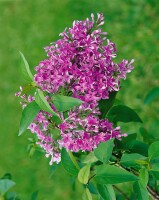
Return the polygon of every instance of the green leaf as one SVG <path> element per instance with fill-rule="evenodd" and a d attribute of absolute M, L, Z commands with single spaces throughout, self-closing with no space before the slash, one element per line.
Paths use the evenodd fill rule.
<path fill-rule="evenodd" d="M 125 170 L 115 166 L 108 165 L 102 164 L 104 165 L 98 166 L 96 168 L 96 176 L 93 178 L 97 183 L 102 184 L 114 184 L 126 182 L 139 180 L 138 179 L 135 175 L 131 174 L 133 173 L 128 172 Z"/>
<path fill-rule="evenodd" d="M 154 88 L 148 92 L 148 93 L 145 98 L 144 103 L 147 104 L 151 103 L 156 97 L 159 97 L 159 87 L 156 87 Z"/>
<path fill-rule="evenodd" d="M 61 112 L 64 112 L 71 109 L 72 108 L 76 106 L 79 106 L 84 102 L 80 100 L 79 99 L 67 96 L 59 95 L 52 95 L 53 102 L 57 110 Z"/>
<path fill-rule="evenodd" d="M 109 99 L 103 99 L 99 101 L 99 107 L 101 114 L 100 118 L 103 119 L 105 119 L 107 113 L 112 106 L 113 106 L 117 92 L 115 90 L 114 92 L 110 92 L 109 95 Z"/>
<path fill-rule="evenodd" d="M 70 175 L 77 176 L 79 171 L 74 164 L 71 159 L 67 151 L 65 151 L 67 150 L 63 148 L 61 154 L 61 161 L 64 168 Z"/>
<path fill-rule="evenodd" d="M 79 182 L 81 182 L 83 184 L 87 184 L 89 178 L 90 172 L 90 168 L 91 164 L 88 164 L 86 165 L 80 169 L 79 173 L 78 174 L 78 178 Z"/>
<path fill-rule="evenodd" d="M 142 122 L 141 118 L 140 118 L 134 110 L 126 106 L 122 105 L 118 105 L 113 107 L 109 110 L 109 111 L 107 115 L 108 119 L 113 122 L 115 123 L 120 122 L 126 122 L 124 123 L 133 122 Z"/>
<path fill-rule="evenodd" d="M 1 179 L 0 182 L 0 193 L 2 196 L 10 189 L 11 189 L 15 184 L 16 183 L 8 179 Z"/>
<path fill-rule="evenodd" d="M 85 156 L 84 160 L 81 162 L 86 164 L 89 163 L 93 163 L 99 160 L 95 157 L 94 152 L 90 152 L 87 156 Z"/>
<path fill-rule="evenodd" d="M 151 160 L 155 158 L 159 157 L 159 141 L 155 141 L 157 142 L 152 143 L 149 148 L 148 151 L 149 159 Z"/>
<path fill-rule="evenodd" d="M 103 200 L 116 200 L 116 196 L 114 191 L 113 186 L 108 184 L 109 185 L 105 185 L 97 184 L 97 188 L 99 193 Z"/>
<path fill-rule="evenodd" d="M 133 153 L 137 153 L 147 157 L 148 155 L 148 147 L 150 147 L 146 144 L 140 141 L 136 140 L 131 140 L 133 141 L 128 142 L 126 145 L 129 150 Z"/>
<path fill-rule="evenodd" d="M 61 124 L 62 122 L 60 118 L 58 116 L 54 115 L 52 117 L 52 122 L 53 122 L 57 125 Z"/>
<path fill-rule="evenodd" d="M 138 200 L 149 200 L 149 197 L 147 189 L 139 182 L 135 182 L 134 185 L 134 191 L 136 195 Z"/>
<path fill-rule="evenodd" d="M 33 192 L 31 196 L 31 200 L 37 200 L 38 195 L 38 191 L 34 191 L 36 192 Z"/>
<path fill-rule="evenodd" d="M 123 154 L 121 160 L 120 159 L 120 164 L 124 166 L 125 167 L 135 167 L 136 166 L 138 162 L 135 162 L 141 160 L 145 160 L 148 158 L 144 156 L 136 153 L 128 154 L 124 153 L 126 154 Z"/>
<path fill-rule="evenodd" d="M 155 180 L 159 180 L 159 169 L 158 171 L 156 170 L 151 170 L 149 171 L 150 175 L 152 175 Z"/>
<path fill-rule="evenodd" d="M 22 68 L 22 72 L 25 80 L 31 82 L 33 81 L 33 76 L 30 70 L 29 65 L 27 61 L 22 52 L 19 52 L 22 59 L 24 63 L 25 68 Z"/>
<path fill-rule="evenodd" d="M 114 145 L 114 140 L 112 139 L 110 140 L 109 140 L 105 142 L 100 143 L 96 149 L 94 151 L 95 156 L 102 162 L 104 163 L 108 162 L 112 154 L 112 152 Z"/>
<path fill-rule="evenodd" d="M 88 188 L 86 188 L 83 194 L 82 199 L 83 200 L 93 200 L 92 197 L 92 196 Z"/>
<path fill-rule="evenodd" d="M 134 183 L 134 191 L 136 194 L 138 200 L 149 200 L 149 197 L 148 192 L 146 187 L 148 182 L 148 172 L 146 168 L 142 168 L 140 171 L 139 175 L 139 179 L 138 181 Z"/>
<path fill-rule="evenodd" d="M 57 116 L 57 115 L 53 110 L 46 99 L 46 98 L 41 90 L 37 89 L 37 92 L 35 98 L 36 103 L 38 104 L 42 111 L 43 110 L 47 112 Z"/>
<path fill-rule="evenodd" d="M 35 101 L 34 101 L 30 103 L 23 109 L 22 114 L 22 116 L 20 121 L 19 136 L 25 131 L 32 122 L 40 110 L 40 108 Z"/>
<path fill-rule="evenodd" d="M 58 164 L 54 163 L 51 167 L 50 173 L 50 177 L 54 174 L 56 170 L 60 165 L 61 164 Z"/>

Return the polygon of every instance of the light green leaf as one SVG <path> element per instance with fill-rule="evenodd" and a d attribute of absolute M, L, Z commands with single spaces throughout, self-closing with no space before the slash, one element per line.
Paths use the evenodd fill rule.
<path fill-rule="evenodd" d="M 154 88 L 148 92 L 148 93 L 145 98 L 144 103 L 147 104 L 151 103 L 152 101 L 158 97 L 159 97 L 159 87 L 156 87 Z"/>
<path fill-rule="evenodd" d="M 83 194 L 82 199 L 83 200 L 93 200 L 92 197 L 92 196 L 88 188 L 86 188 Z"/>
<path fill-rule="evenodd" d="M 144 168 L 140 169 L 139 173 L 140 171 L 139 178 L 140 180 L 138 181 L 140 181 L 142 185 L 146 187 L 148 183 L 148 172 L 146 168 Z"/>
<path fill-rule="evenodd" d="M 36 103 L 38 104 L 41 109 L 42 110 L 57 116 L 57 115 L 53 110 L 46 99 L 46 98 L 41 90 L 37 89 L 37 92 L 35 98 Z"/>
<path fill-rule="evenodd" d="M 67 151 L 65 151 L 67 150 L 63 148 L 61 154 L 61 161 L 64 168 L 70 175 L 77 176 L 79 171 L 72 161 Z"/>
<path fill-rule="evenodd" d="M 24 63 L 25 67 L 25 68 L 22 69 L 22 72 L 25 79 L 26 80 L 30 82 L 34 81 L 33 80 L 33 76 L 30 70 L 29 65 L 27 61 L 22 52 L 19 52 L 22 59 Z"/>
<path fill-rule="evenodd" d="M 140 118 L 134 110 L 126 106 L 122 105 L 118 105 L 113 107 L 109 110 L 109 111 L 107 115 L 108 119 L 113 122 L 115 123 L 120 122 L 126 122 L 124 123 L 133 122 L 142 122 L 141 118 Z"/>
<path fill-rule="evenodd" d="M 85 156 L 84 160 L 81 162 L 86 164 L 89 163 L 93 163 L 99 160 L 95 157 L 94 152 L 90 152 L 87 156 Z"/>
<path fill-rule="evenodd" d="M 124 153 L 126 154 L 123 154 L 121 160 L 120 159 L 120 164 L 126 167 L 132 167 L 136 166 L 139 160 L 145 160 L 148 158 L 144 156 L 136 153 L 128 154 Z"/>
<path fill-rule="evenodd" d="M 155 158 L 159 157 L 159 141 L 155 141 L 157 142 L 152 143 L 149 148 L 148 150 L 148 154 L 150 159 L 151 160 Z"/>
<path fill-rule="evenodd" d="M 114 139 L 110 139 L 112 140 L 109 140 L 105 142 L 100 143 L 96 149 L 94 151 L 95 156 L 102 162 L 104 163 L 108 162 L 112 154 L 112 152 L 114 145 Z"/>
<path fill-rule="evenodd" d="M 79 106 L 84 102 L 80 100 L 79 99 L 67 96 L 59 95 L 52 95 L 52 99 L 55 106 L 58 111 L 63 112 L 64 112 L 71 109 L 72 108 L 76 106 Z"/>
<path fill-rule="evenodd" d="M 104 164 L 100 166 L 97 166 L 95 172 L 96 172 L 96 176 L 93 178 L 97 183 L 102 184 L 111 184 L 122 183 L 124 182 L 135 181 L 139 179 L 133 174 L 129 172 L 128 172 L 125 170 L 115 166 L 107 165 Z"/>
<path fill-rule="evenodd" d="M 0 179 L 0 193 L 2 196 L 10 189 L 11 189 L 15 184 L 16 183 L 8 179 Z"/>
<path fill-rule="evenodd" d="M 22 116 L 20 121 L 19 136 L 25 131 L 32 122 L 40 110 L 40 108 L 35 101 L 34 101 L 30 103 L 23 109 L 22 114 Z"/>
<path fill-rule="evenodd" d="M 78 178 L 79 182 L 81 182 L 83 184 L 87 184 L 89 178 L 90 172 L 90 168 L 91 164 L 88 164 L 86 165 L 80 169 L 79 173 L 78 174 Z"/>
<path fill-rule="evenodd" d="M 97 184 L 97 188 L 99 193 L 103 200 L 116 200 L 116 196 L 114 191 L 113 186 L 108 184 L 109 185 L 105 185 Z"/>

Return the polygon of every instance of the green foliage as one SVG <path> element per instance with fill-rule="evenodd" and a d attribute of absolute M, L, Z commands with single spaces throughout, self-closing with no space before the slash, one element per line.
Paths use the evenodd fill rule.
<path fill-rule="evenodd" d="M 86 165 L 80 169 L 80 170 L 78 174 L 78 180 L 83 184 L 87 184 L 89 178 L 90 172 L 90 166 L 92 165 L 88 164 Z"/>
<path fill-rule="evenodd" d="M 103 200 L 116 200 L 116 196 L 112 185 L 105 185 L 97 184 L 97 187 L 99 194 Z"/>
<path fill-rule="evenodd" d="M 36 89 L 38 90 L 35 92 L 37 92 L 35 98 L 36 103 L 38 104 L 42 111 L 43 110 L 47 112 L 57 116 L 57 115 L 53 110 L 46 99 L 46 98 L 43 93 L 40 89 Z"/>
<path fill-rule="evenodd" d="M 126 122 L 124 123 L 133 122 L 140 122 L 141 124 L 142 120 L 141 119 L 134 110 L 124 105 L 118 105 L 113 107 L 109 110 L 109 111 L 107 115 L 108 119 L 113 122 L 115 123 L 120 122 Z"/>
<path fill-rule="evenodd" d="M 149 148 L 148 151 L 149 159 L 151 160 L 155 158 L 159 157 L 159 141 L 155 141 L 157 142 L 152 143 Z"/>
<path fill-rule="evenodd" d="M 88 188 L 86 188 L 83 194 L 82 199 L 83 200 L 92 200 L 92 196 Z"/>
<path fill-rule="evenodd" d="M 148 93 L 145 98 L 144 103 L 147 104 L 151 103 L 152 101 L 158 97 L 159 97 L 159 87 L 156 87 L 154 88 L 148 92 Z"/>
<path fill-rule="evenodd" d="M 127 171 L 116 166 L 107 165 L 103 164 L 103 165 L 96 167 L 95 173 L 96 171 L 96 176 L 94 178 L 95 181 L 100 184 L 114 184 L 126 182 L 139 180 L 138 179 L 135 175 L 131 174 L 133 173 L 127 172 Z"/>
<path fill-rule="evenodd" d="M 0 195 L 2 196 L 6 195 L 4 194 L 8 192 L 8 190 L 10 190 L 15 184 L 15 182 L 11 181 L 13 180 L 5 179 L 0 179 Z"/>
<path fill-rule="evenodd" d="M 101 162 L 106 163 L 108 162 L 112 154 L 112 152 L 114 145 L 114 140 L 112 139 L 110 140 L 109 140 L 103 143 L 100 143 L 96 149 L 94 151 L 95 156 L 101 161 Z"/>
<path fill-rule="evenodd" d="M 70 157 L 70 156 L 67 151 L 63 148 L 61 154 L 61 161 L 64 168 L 70 175 L 77 176 L 79 171 L 77 167 L 76 165 L 75 167 L 75 165 Z"/>
<path fill-rule="evenodd" d="M 110 99 L 103 99 L 99 101 L 99 107 L 101 114 L 100 118 L 101 117 L 103 119 L 107 118 L 106 117 L 107 112 L 108 112 L 113 105 L 114 103 L 117 92 L 115 91 L 111 92 L 110 91 L 109 98 Z"/>
<path fill-rule="evenodd" d="M 19 52 L 22 59 L 24 63 L 24 66 L 21 71 L 22 71 L 22 72 L 24 79 L 28 82 L 32 82 L 33 80 L 33 76 L 30 70 L 29 65 L 27 61 L 22 52 Z"/>
<path fill-rule="evenodd" d="M 23 110 L 22 112 L 22 116 L 20 121 L 19 136 L 25 131 L 34 119 L 40 110 L 40 108 L 34 100 L 33 102 L 29 103 Z"/>
<path fill-rule="evenodd" d="M 78 106 L 82 104 L 82 101 L 78 99 L 72 97 L 60 95 L 52 95 L 53 102 L 55 106 L 58 111 L 63 112 L 70 110 L 70 109 L 76 107 L 74 106 Z"/>

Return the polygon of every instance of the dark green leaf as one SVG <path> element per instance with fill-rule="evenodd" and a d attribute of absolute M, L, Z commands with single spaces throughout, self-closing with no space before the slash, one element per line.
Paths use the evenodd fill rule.
<path fill-rule="evenodd" d="M 76 106 L 79 106 L 84 102 L 80 100 L 79 99 L 67 96 L 59 95 L 52 95 L 53 102 L 57 110 L 61 112 L 64 112 L 71 109 L 72 108 Z"/>
<path fill-rule="evenodd" d="M 133 140 L 133 141 L 127 143 L 126 145 L 129 150 L 133 153 L 137 153 L 147 157 L 148 155 L 148 147 L 150 147 L 146 144 L 142 142 L 137 140 Z"/>
<path fill-rule="evenodd" d="M 157 97 L 159 97 L 159 87 L 156 87 L 154 88 L 150 91 L 149 92 L 146 96 L 144 102 L 145 104 L 149 104 L 151 102 Z"/>
<path fill-rule="evenodd" d="M 125 170 L 115 166 L 107 165 L 103 164 L 103 165 L 96 167 L 96 176 L 93 178 L 97 183 L 102 184 L 113 184 L 126 182 L 139 180 L 138 179 L 135 175 L 131 174 L 133 173 L 128 172 Z"/>
<path fill-rule="evenodd" d="M 148 150 L 148 154 L 150 159 L 151 160 L 155 158 L 159 157 L 159 141 L 155 141 L 157 142 L 152 143 L 149 148 Z"/>
<path fill-rule="evenodd" d="M 40 108 L 35 101 L 34 101 L 30 103 L 23 109 L 22 114 L 21 120 L 20 123 L 19 136 L 25 131 L 32 122 L 40 110 Z"/>
<path fill-rule="evenodd" d="M 31 200 L 37 200 L 38 195 L 38 191 L 34 191 L 36 192 L 33 192 L 31 196 Z"/>
<path fill-rule="evenodd" d="M 81 182 L 83 184 L 87 184 L 89 178 L 90 172 L 90 166 L 92 165 L 88 164 L 86 165 L 80 169 L 79 173 L 78 174 L 78 178 L 79 182 Z"/>
<path fill-rule="evenodd" d="M 1 179 L 0 182 L 0 193 L 2 196 L 10 189 L 11 189 L 15 184 L 16 183 L 8 179 Z"/>
<path fill-rule="evenodd" d="M 112 185 L 105 185 L 97 184 L 97 188 L 100 195 L 103 199 L 104 200 L 116 200 L 116 198 L 114 190 Z"/>
<path fill-rule="evenodd" d="M 83 200 L 92 200 L 92 196 L 88 188 L 86 188 L 83 194 L 82 199 Z"/>
<path fill-rule="evenodd" d="M 141 118 L 139 117 L 135 111 L 128 107 L 123 105 L 118 105 L 113 107 L 109 110 L 109 111 L 107 115 L 108 119 L 113 122 L 115 123 L 120 122 L 126 122 L 124 123 L 133 122 L 142 122 Z"/>
<path fill-rule="evenodd" d="M 107 113 L 112 106 L 113 106 L 117 92 L 115 90 L 114 92 L 110 92 L 109 97 L 109 99 L 103 99 L 99 101 L 99 107 L 101 114 L 100 118 L 103 119 L 105 119 Z"/>
<path fill-rule="evenodd" d="M 25 69 L 23 66 L 22 71 L 25 81 L 26 80 L 30 82 L 34 81 L 33 80 L 33 76 L 30 70 L 29 65 L 27 61 L 22 52 L 19 52 L 21 57 L 24 63 L 25 67 Z"/>
<path fill-rule="evenodd" d="M 100 143 L 96 149 L 94 151 L 95 156 L 102 162 L 104 163 L 108 162 L 112 154 L 112 152 L 114 145 L 114 140 L 112 139 L 110 140 L 109 140 L 105 142 Z"/>
<path fill-rule="evenodd" d="M 70 175 L 77 176 L 79 171 L 74 164 L 71 159 L 67 151 L 65 151 L 67 150 L 63 148 L 61 154 L 61 161 L 64 168 Z"/>
<path fill-rule="evenodd" d="M 53 175 L 56 170 L 60 165 L 61 164 L 58 164 L 54 163 L 51 167 L 50 173 L 50 177 Z"/>
<path fill-rule="evenodd" d="M 98 194 L 97 190 L 93 183 L 89 181 L 88 185 L 87 186 L 89 190 L 92 194 Z"/>
<path fill-rule="evenodd" d="M 124 166 L 125 167 L 134 167 L 138 164 L 137 163 L 136 161 L 140 160 L 144 160 L 148 159 L 144 156 L 136 153 L 128 154 L 124 153 L 126 154 L 123 154 L 121 160 L 120 159 L 120 164 Z"/>
<path fill-rule="evenodd" d="M 159 169 L 158 171 L 156 170 L 151 170 L 149 171 L 150 175 L 152 175 L 155 180 L 159 180 Z"/>
<path fill-rule="evenodd" d="M 57 126 L 63 122 L 61 120 L 58 116 L 54 115 L 52 117 L 52 122 L 56 124 Z"/>
<path fill-rule="evenodd" d="M 41 109 L 42 110 L 57 116 L 57 114 L 55 113 L 46 99 L 46 98 L 41 90 L 38 89 L 36 94 L 35 99 L 36 103 L 38 104 Z"/>

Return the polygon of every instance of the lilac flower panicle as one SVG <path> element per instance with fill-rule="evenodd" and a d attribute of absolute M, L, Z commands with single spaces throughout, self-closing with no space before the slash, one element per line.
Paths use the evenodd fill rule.
<path fill-rule="evenodd" d="M 38 138 L 38 143 L 46 152 L 46 156 L 51 158 L 50 165 L 54 162 L 60 163 L 61 158 L 60 149 L 64 147 L 68 151 L 78 152 L 79 151 L 91 151 L 98 146 L 99 143 L 104 142 L 112 138 L 121 139 L 121 136 L 126 136 L 126 134 L 121 134 L 120 127 L 114 128 L 112 123 L 108 122 L 108 118 L 104 120 L 99 118 L 100 114 L 98 103 L 101 99 L 108 99 L 110 92 L 118 91 L 120 87 L 120 83 L 121 79 L 126 79 L 126 74 L 131 72 L 132 68 L 133 60 L 129 62 L 123 59 L 121 63 L 116 63 L 112 60 L 117 56 L 116 45 L 107 38 L 107 33 L 102 31 L 101 27 L 104 23 L 104 15 L 97 13 L 97 21 L 92 13 L 91 16 L 91 20 L 87 18 L 85 21 L 74 21 L 72 27 L 64 30 L 60 35 L 61 39 L 58 40 L 45 48 L 48 58 L 40 62 L 38 66 L 35 67 L 36 73 L 34 76 L 34 80 L 40 89 L 50 94 L 61 94 L 61 88 L 65 88 L 63 95 L 71 94 L 71 96 L 79 99 L 84 102 L 81 106 L 75 107 L 68 112 L 68 117 L 64 118 L 63 114 L 57 112 L 55 107 L 48 97 L 47 99 L 53 109 L 58 115 L 63 122 L 57 127 L 59 131 L 59 137 L 54 140 L 51 131 L 53 124 L 51 120 L 52 115 L 41 110 L 29 127 L 32 133 L 36 134 Z M 34 101 L 34 97 L 30 96 L 28 97 L 28 102 Z M 16 95 L 20 96 L 21 92 Z"/>

